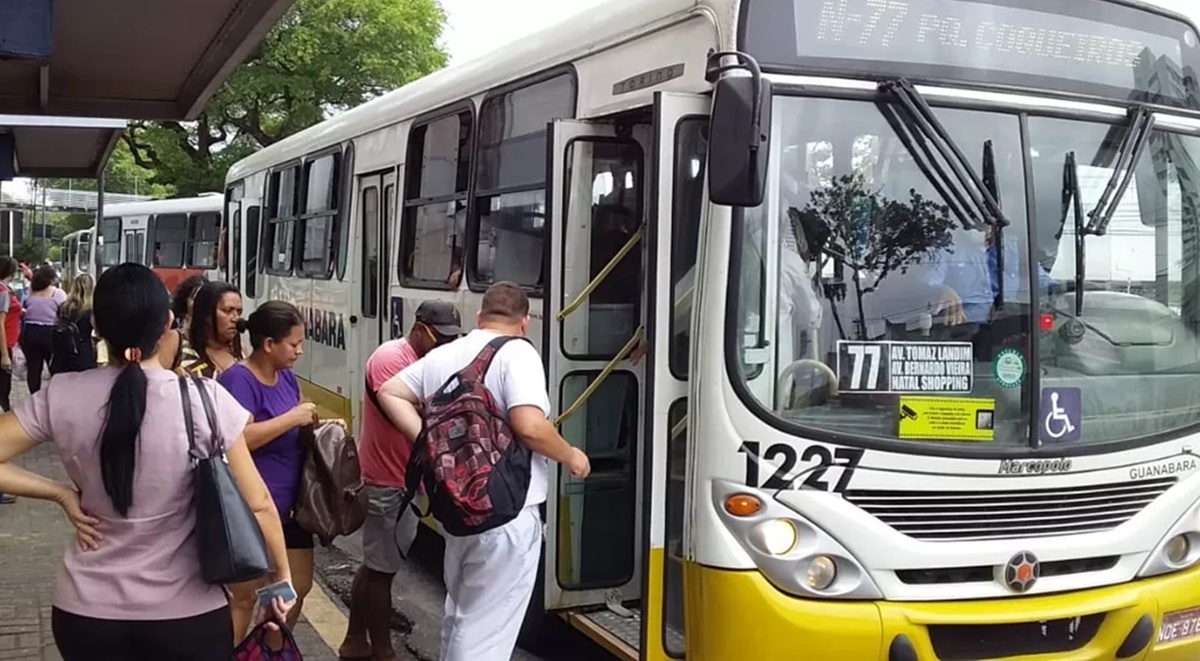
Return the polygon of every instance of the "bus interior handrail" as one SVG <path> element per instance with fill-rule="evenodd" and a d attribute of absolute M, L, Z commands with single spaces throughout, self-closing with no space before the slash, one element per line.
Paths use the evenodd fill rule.
<path fill-rule="evenodd" d="M 607 278 L 621 261 L 630 253 L 645 236 L 645 225 L 643 224 L 630 238 L 626 243 L 589 283 L 579 294 L 575 300 L 560 311 L 557 316 L 558 321 L 561 321 L 576 311 Z"/>

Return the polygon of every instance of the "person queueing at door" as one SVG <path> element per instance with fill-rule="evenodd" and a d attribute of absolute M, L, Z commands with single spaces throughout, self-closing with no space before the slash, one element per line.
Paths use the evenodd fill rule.
<path fill-rule="evenodd" d="M 461 318 L 458 310 L 451 302 L 429 300 L 420 304 L 415 313 L 415 321 L 407 337 L 385 342 L 374 351 L 366 363 L 366 394 L 362 405 L 363 419 L 359 443 L 359 460 L 368 495 L 367 515 L 362 530 L 363 559 L 352 584 L 349 623 L 345 638 L 339 649 L 339 658 L 388 661 L 398 658 L 391 644 L 391 586 L 417 533 L 418 519 L 411 508 L 398 518 L 400 504 L 404 498 L 405 472 L 412 451 L 412 440 L 399 433 L 377 406 L 377 391 L 384 383 L 435 348 L 458 338 L 461 334 Z"/>
<path fill-rule="evenodd" d="M 591 469 L 587 454 L 564 441 L 548 417 L 550 408 L 542 359 L 531 343 L 519 340 L 510 342 L 497 349 L 483 382 L 499 410 L 506 412 L 510 429 L 533 453 L 524 509 L 513 520 L 483 533 L 465 536 L 445 535 L 444 579 L 447 589 L 441 639 L 440 661 L 506 661 L 510 660 L 537 577 L 543 539 L 540 505 L 546 501 L 548 489 L 548 459 L 561 463 L 575 478 L 586 478 Z M 525 337 L 530 319 L 528 297 L 518 284 L 501 281 L 489 287 L 483 297 L 475 331 L 433 351 L 385 383 L 379 394 L 380 405 L 405 438 L 416 438 L 424 425 L 417 408 L 422 401 L 436 393 L 450 378 L 473 363 L 493 341 L 505 336 Z"/>
<path fill-rule="evenodd" d="M 303 354 L 305 327 L 299 311 L 290 303 L 270 300 L 257 308 L 247 321 L 252 351 L 244 362 L 230 365 L 217 380 L 253 417 L 244 432 L 247 445 L 280 515 L 291 575 L 297 599 L 288 616 L 288 627 L 294 627 L 301 612 L 305 597 L 312 588 L 314 563 L 314 536 L 295 523 L 292 514 L 298 499 L 306 449 L 301 443 L 300 428 L 317 422 L 315 404 L 301 403 L 299 385 L 292 367 Z M 269 583 L 265 580 L 229 586 L 235 639 L 239 642 L 247 635 L 257 598 L 255 590 Z M 202 322 L 198 298 L 196 324 Z"/>
<path fill-rule="evenodd" d="M 17 345 L 22 325 L 23 305 L 18 294 L 12 287 L 12 283 L 18 272 L 18 263 L 11 257 L 3 255 L 0 259 L 0 407 L 5 413 L 11 410 L 11 397 L 13 365 L 12 360 L 14 350 Z M 0 504 L 9 504 L 15 502 L 15 498 L 8 494 L 0 493 Z"/>
<path fill-rule="evenodd" d="M 43 372 L 50 364 L 53 354 L 53 337 L 60 307 L 67 299 L 67 293 L 53 284 L 57 276 L 52 266 L 41 266 L 35 272 L 30 287 L 31 291 L 25 305 L 25 328 L 21 338 L 21 347 L 26 359 L 28 388 L 31 394 L 37 393 L 41 388 Z"/>
<path fill-rule="evenodd" d="M 195 297 L 189 331 L 184 339 L 186 343 L 182 350 L 186 356 L 188 351 L 194 351 L 197 358 L 193 360 L 184 359 L 178 369 L 179 373 L 196 374 L 211 378 L 218 378 L 220 374 L 244 358 L 241 338 L 243 305 L 240 291 L 231 284 L 223 282 L 211 282 L 202 286 Z"/>

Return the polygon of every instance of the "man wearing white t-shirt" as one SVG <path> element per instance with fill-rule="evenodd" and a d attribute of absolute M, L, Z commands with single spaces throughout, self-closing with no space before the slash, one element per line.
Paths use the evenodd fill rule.
<path fill-rule="evenodd" d="M 590 474 L 590 463 L 584 451 L 568 445 L 548 418 L 550 407 L 542 361 L 536 349 L 526 341 L 513 341 L 504 345 L 495 355 L 483 383 L 501 410 L 507 411 L 509 425 L 518 438 L 534 453 L 525 507 L 516 518 L 502 526 L 476 535 L 460 537 L 447 534 L 444 573 L 447 594 L 442 631 L 440 660 L 445 661 L 507 661 L 511 656 L 536 579 L 543 538 L 543 528 L 539 507 L 547 499 L 548 459 L 566 466 L 574 477 L 583 478 Z M 463 338 L 436 349 L 389 380 L 379 390 L 380 405 L 403 434 L 415 439 L 423 426 L 417 406 L 468 365 L 498 336 L 525 336 L 529 320 L 529 301 L 523 290 L 514 283 L 502 282 L 492 285 L 484 295 L 475 330 Z"/>

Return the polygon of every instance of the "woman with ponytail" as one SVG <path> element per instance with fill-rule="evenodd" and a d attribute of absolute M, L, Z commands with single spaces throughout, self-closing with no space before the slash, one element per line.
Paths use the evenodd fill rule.
<path fill-rule="evenodd" d="M 51 621 L 56 643 L 63 661 L 101 661 L 167 659 L 186 661 L 229 659 L 233 648 L 231 615 L 223 589 L 203 582 L 195 535 L 196 517 L 194 476 L 178 379 L 159 362 L 160 342 L 172 322 L 168 294 L 152 271 L 142 265 L 126 263 L 106 271 L 98 280 L 93 297 L 96 330 L 109 349 L 110 366 L 84 372 L 60 374 L 10 413 L 0 416 L 0 491 L 58 503 L 77 530 L 76 543 L 67 548 L 54 597 Z M 244 434 L 251 414 L 223 389 L 206 380 L 200 384 L 212 393 L 220 432 L 227 441 L 227 459 L 236 484 L 259 521 L 278 580 L 292 580 L 278 511 L 250 456 Z M 15 459 L 40 443 L 52 443 L 62 459 L 73 486 L 38 476 L 14 464 Z M 201 398 L 193 396 L 191 403 L 199 447 L 206 452 L 212 445 Z M 273 617 L 283 619 L 291 605 L 276 602 Z"/>

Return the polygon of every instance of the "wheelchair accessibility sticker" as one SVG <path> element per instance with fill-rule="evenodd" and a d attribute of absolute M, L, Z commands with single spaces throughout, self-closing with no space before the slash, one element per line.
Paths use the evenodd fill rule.
<path fill-rule="evenodd" d="M 1063 443 L 1079 441 L 1081 437 L 1081 422 L 1082 397 L 1080 388 L 1046 388 L 1041 391 L 1041 405 L 1039 412 L 1041 420 L 1039 437 L 1041 441 L 1047 443 Z"/>

